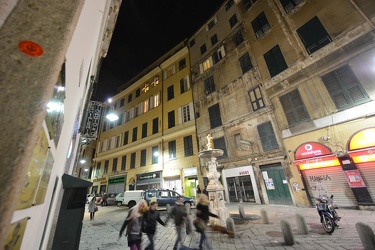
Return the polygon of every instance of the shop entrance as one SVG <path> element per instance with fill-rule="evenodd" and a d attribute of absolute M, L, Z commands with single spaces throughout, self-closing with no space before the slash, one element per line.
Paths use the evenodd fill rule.
<path fill-rule="evenodd" d="M 242 201 L 247 202 L 255 202 L 254 189 L 253 191 L 252 183 L 250 177 L 250 175 L 246 175 L 244 176 L 238 176 L 230 177 L 226 178 L 228 189 L 229 198 L 230 202 L 238 202 L 242 200 Z"/>
<path fill-rule="evenodd" d="M 273 165 L 265 167 L 261 167 L 262 171 L 262 175 L 266 189 L 267 194 L 270 204 L 277 204 L 292 205 L 293 203 L 283 169 L 281 165 L 275 164 L 277 165 Z"/>

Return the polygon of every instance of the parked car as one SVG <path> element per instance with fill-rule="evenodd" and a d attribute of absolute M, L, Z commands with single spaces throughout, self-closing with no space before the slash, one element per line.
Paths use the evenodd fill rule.
<path fill-rule="evenodd" d="M 102 198 L 99 194 L 95 194 L 96 200 L 96 204 L 99 205 L 102 203 Z M 91 200 L 93 198 L 94 194 L 87 194 L 87 202 L 88 204 Z"/>
<path fill-rule="evenodd" d="M 116 199 L 115 199 L 118 194 L 119 193 L 108 193 L 107 198 L 107 205 L 113 205 L 117 204 Z"/>
<path fill-rule="evenodd" d="M 124 196 L 124 192 L 120 192 L 122 193 L 118 193 L 115 198 L 115 203 L 116 201 L 117 206 L 121 206 L 123 204 Z"/>
<path fill-rule="evenodd" d="M 174 206 L 177 199 L 177 197 L 182 197 L 185 205 L 190 204 L 190 206 L 194 206 L 194 199 L 192 198 L 183 196 L 173 190 L 164 189 L 160 189 L 158 190 L 149 190 L 145 191 L 145 193 L 144 197 L 148 204 L 150 203 L 152 198 L 156 198 L 159 207 L 162 206 L 167 206 L 165 205 L 169 204 L 172 206 Z"/>
<path fill-rule="evenodd" d="M 122 204 L 130 208 L 131 208 L 136 205 L 138 201 L 144 198 L 144 191 L 142 190 L 135 190 L 131 191 L 125 191 L 124 194 L 123 200 Z"/>

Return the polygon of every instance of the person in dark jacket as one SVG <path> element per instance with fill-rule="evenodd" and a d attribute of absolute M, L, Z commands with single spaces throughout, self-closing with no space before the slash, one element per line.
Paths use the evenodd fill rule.
<path fill-rule="evenodd" d="M 150 242 L 150 244 L 144 249 L 147 250 L 154 250 L 154 235 L 156 231 L 157 222 L 158 222 L 162 225 L 165 226 L 165 224 L 160 218 L 159 213 L 157 210 L 157 202 L 151 202 L 150 205 L 150 210 L 145 214 L 144 219 L 146 223 L 146 228 L 145 228 L 147 236 Z"/>
<path fill-rule="evenodd" d="M 209 203 L 207 195 L 203 194 L 200 195 L 199 201 L 197 205 L 196 210 L 197 218 L 201 220 L 206 226 L 209 220 L 209 216 L 217 218 L 219 218 L 220 217 L 216 215 L 210 212 L 209 213 L 209 209 L 208 205 Z M 206 238 L 207 240 L 207 236 L 204 229 L 200 231 L 201 236 L 199 245 L 199 249 L 203 249 L 203 243 L 204 245 Z M 212 249 L 209 243 L 206 240 L 207 249 Z"/>
<path fill-rule="evenodd" d="M 177 234 L 177 238 L 175 242 L 173 250 L 177 250 L 179 244 L 182 240 L 181 233 L 182 233 L 182 229 L 184 224 L 184 220 L 187 216 L 187 212 L 184 204 L 183 203 L 183 199 L 182 197 L 178 197 L 175 205 L 172 209 L 167 219 L 167 222 L 171 216 L 172 218 L 173 216 Z"/>
<path fill-rule="evenodd" d="M 204 194 L 208 196 L 207 186 L 205 186 L 203 191 L 203 195 Z"/>
<path fill-rule="evenodd" d="M 140 200 L 130 211 L 129 209 L 128 215 L 123 224 L 120 230 L 119 236 L 119 240 L 120 239 L 125 229 L 126 228 L 127 228 L 126 235 L 128 238 L 128 245 L 130 248 L 130 250 L 141 250 L 142 232 L 143 219 L 143 215 L 147 212 L 147 205 L 145 201 L 144 200 Z"/>

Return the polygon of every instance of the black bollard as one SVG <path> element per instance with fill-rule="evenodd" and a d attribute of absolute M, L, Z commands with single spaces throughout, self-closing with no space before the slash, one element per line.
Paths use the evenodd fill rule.
<path fill-rule="evenodd" d="M 355 227 L 363 245 L 365 250 L 371 250 L 375 249 L 375 236 L 373 231 L 371 227 L 368 225 L 361 222 L 359 222 L 355 224 Z"/>
<path fill-rule="evenodd" d="M 286 245 L 290 245 L 290 246 L 295 244 L 293 233 L 290 224 L 286 221 L 282 220 L 280 223 L 281 225 L 281 229 L 283 234 L 284 240 Z"/>

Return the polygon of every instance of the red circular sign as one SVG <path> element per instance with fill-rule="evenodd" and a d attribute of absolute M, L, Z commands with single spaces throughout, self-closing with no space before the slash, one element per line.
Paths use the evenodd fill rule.
<path fill-rule="evenodd" d="M 295 160 L 310 158 L 318 156 L 320 156 L 332 154 L 332 153 L 331 149 L 324 145 L 320 143 L 316 142 L 308 142 L 301 145 L 296 149 L 295 156 Z"/>
<path fill-rule="evenodd" d="M 21 51 L 27 55 L 35 57 L 38 57 L 42 55 L 43 53 L 43 48 L 39 45 L 38 44 L 31 41 L 22 41 L 19 43 L 19 47 L 20 51 Z"/>

